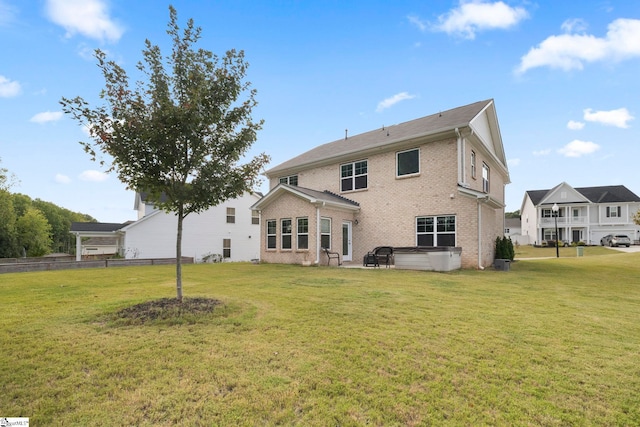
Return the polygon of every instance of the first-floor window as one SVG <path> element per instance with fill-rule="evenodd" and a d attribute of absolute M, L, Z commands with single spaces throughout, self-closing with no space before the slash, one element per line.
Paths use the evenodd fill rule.
<path fill-rule="evenodd" d="M 425 216 L 416 218 L 416 226 L 417 242 L 418 246 L 455 246 L 456 239 L 455 216 L 450 215 L 448 216 Z"/>
<path fill-rule="evenodd" d="M 266 221 L 267 237 L 267 249 L 276 249 L 276 227 L 277 225 L 276 220 L 268 220 Z"/>
<path fill-rule="evenodd" d="M 321 218 L 321 247 L 331 249 L 331 218 Z"/>
<path fill-rule="evenodd" d="M 231 256 L 231 239 L 223 239 L 223 258 L 230 258 Z"/>
<path fill-rule="evenodd" d="M 281 219 L 281 249 L 292 249 L 292 219 Z"/>
<path fill-rule="evenodd" d="M 308 226 L 309 226 L 307 217 L 303 217 L 301 218 L 297 218 L 297 249 L 308 249 Z"/>
<path fill-rule="evenodd" d="M 543 239 L 546 240 L 556 240 L 555 233 L 555 231 L 556 230 L 547 228 L 548 229 L 544 229 L 543 235 Z"/>

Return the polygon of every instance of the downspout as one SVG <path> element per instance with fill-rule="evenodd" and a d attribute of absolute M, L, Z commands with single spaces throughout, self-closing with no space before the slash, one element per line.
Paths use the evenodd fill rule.
<path fill-rule="evenodd" d="M 481 202 L 487 202 L 489 198 L 489 195 L 477 198 L 478 204 L 477 202 L 478 210 L 478 238 L 477 236 L 478 244 L 478 267 L 480 270 L 484 270 L 484 267 L 482 265 L 482 207 Z"/>
<path fill-rule="evenodd" d="M 320 206 L 324 206 L 324 202 L 323 201 L 321 205 L 316 204 L 316 257 L 315 264 L 318 265 L 320 264 L 321 242 L 320 227 L 320 219 L 321 221 L 320 212 Z"/>
<path fill-rule="evenodd" d="M 477 238 L 478 242 L 478 267 L 480 270 L 484 270 L 484 268 L 481 261 L 482 259 L 482 214 L 481 203 L 482 199 L 478 198 L 477 200 L 478 212 L 477 216 L 478 218 L 478 234 Z"/>
<path fill-rule="evenodd" d="M 457 138 L 458 162 L 458 182 L 463 183 L 465 182 L 464 178 L 465 162 L 465 157 L 463 139 L 460 132 L 456 126 L 455 131 Z"/>

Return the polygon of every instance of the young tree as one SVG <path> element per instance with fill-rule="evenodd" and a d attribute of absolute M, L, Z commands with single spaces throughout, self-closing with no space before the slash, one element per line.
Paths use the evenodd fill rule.
<path fill-rule="evenodd" d="M 258 181 L 258 175 L 270 158 L 262 153 L 241 164 L 262 125 L 262 120 L 255 122 L 251 116 L 252 108 L 256 106 L 255 91 L 245 79 L 247 68 L 243 51 L 230 50 L 222 57 L 194 46 L 201 36 L 201 29 L 190 19 L 182 33 L 178 26 L 176 10 L 170 6 L 170 19 L 167 31 L 173 42 L 171 55 L 164 57 L 159 47 L 146 39 L 143 60 L 137 67 L 146 77 L 131 88 L 127 74 L 115 61 L 107 61 L 105 53 L 97 49 L 96 57 L 106 83 L 101 95 L 107 105 L 92 107 L 81 97 L 60 100 L 64 111 L 89 128 L 92 142 L 81 142 L 94 161 L 101 152 L 112 159 L 107 171 L 115 171 L 122 182 L 130 189 L 147 192 L 156 206 L 177 216 L 176 261 L 176 284 L 178 300 L 182 300 L 181 246 L 183 221 L 187 215 L 201 211 L 252 190 Z"/>

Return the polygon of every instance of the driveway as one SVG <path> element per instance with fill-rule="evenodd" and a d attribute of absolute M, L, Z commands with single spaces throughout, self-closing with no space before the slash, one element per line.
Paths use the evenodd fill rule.
<path fill-rule="evenodd" d="M 631 253 L 636 252 L 640 252 L 640 245 L 633 245 L 628 248 L 626 247 L 605 247 L 612 250 L 617 250 L 623 252 L 627 252 Z"/>

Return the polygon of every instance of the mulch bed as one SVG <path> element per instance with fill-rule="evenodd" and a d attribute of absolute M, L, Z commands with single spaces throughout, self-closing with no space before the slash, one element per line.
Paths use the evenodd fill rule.
<path fill-rule="evenodd" d="M 120 310 L 116 315 L 117 318 L 130 320 L 139 323 L 162 319 L 174 319 L 186 315 L 193 316 L 209 314 L 213 312 L 216 306 L 223 304 L 219 300 L 208 298 L 183 298 L 182 302 L 178 301 L 177 298 L 163 298 L 142 303 Z"/>

